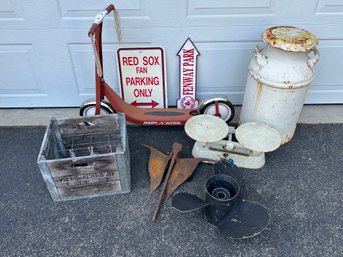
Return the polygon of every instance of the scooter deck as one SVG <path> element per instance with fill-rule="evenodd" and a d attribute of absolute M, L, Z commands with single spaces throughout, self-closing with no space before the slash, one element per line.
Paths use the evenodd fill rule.
<path fill-rule="evenodd" d="M 170 108 L 166 109 L 162 108 L 139 108 L 134 106 L 127 103 L 118 95 L 114 91 L 106 82 L 102 82 L 102 89 L 103 94 L 109 101 L 112 106 L 116 112 L 123 112 L 126 116 L 126 120 L 133 123 L 142 125 L 163 126 L 181 126 L 185 124 L 187 120 L 194 116 L 194 115 L 198 114 L 197 110 L 191 109 L 184 109 Z"/>

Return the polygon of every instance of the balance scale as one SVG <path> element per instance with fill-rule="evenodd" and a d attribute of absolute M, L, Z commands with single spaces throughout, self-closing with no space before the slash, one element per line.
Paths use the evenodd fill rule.
<path fill-rule="evenodd" d="M 189 119 L 185 125 L 185 131 L 188 136 L 196 141 L 192 150 L 192 154 L 194 158 L 206 158 L 215 161 L 223 160 L 224 159 L 233 161 L 236 166 L 244 168 L 257 169 L 262 167 L 265 163 L 265 152 L 269 152 L 278 148 L 281 144 L 281 136 L 276 129 L 267 124 L 258 122 L 248 122 L 241 125 L 236 129 L 226 124 L 225 121 L 216 116 L 203 114 L 205 115 L 197 115 Z M 238 142 L 231 141 L 234 133 Z"/>

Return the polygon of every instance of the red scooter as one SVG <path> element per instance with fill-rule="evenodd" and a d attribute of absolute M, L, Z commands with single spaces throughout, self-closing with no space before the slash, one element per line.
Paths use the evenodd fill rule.
<path fill-rule="evenodd" d="M 96 73 L 95 77 L 96 83 L 96 98 L 85 101 L 80 108 L 80 115 L 84 116 L 115 113 L 116 112 L 120 112 L 125 113 L 126 120 L 134 124 L 145 125 L 169 126 L 184 125 L 188 119 L 197 114 L 208 114 L 217 116 L 222 118 L 225 122 L 229 123 L 233 119 L 235 112 L 234 107 L 226 96 L 216 96 L 208 98 L 201 102 L 198 109 L 156 108 L 142 108 L 136 107 L 127 103 L 105 82 L 103 74 L 102 38 L 102 30 L 103 20 L 108 13 L 115 11 L 115 7 L 111 4 L 103 11 L 97 15 L 88 33 L 91 40 L 96 62 Z"/>

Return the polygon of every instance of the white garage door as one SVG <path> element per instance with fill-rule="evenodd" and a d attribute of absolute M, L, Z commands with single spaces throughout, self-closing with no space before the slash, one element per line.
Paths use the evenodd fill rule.
<path fill-rule="evenodd" d="M 168 79 L 168 97 L 169 105 L 174 105 L 179 95 L 178 85 L 179 67 L 177 53 L 186 39 L 190 37 L 201 54 L 198 60 L 198 88 L 197 95 L 200 99 L 217 93 L 228 95 L 234 104 L 241 104 L 247 75 L 247 67 L 252 55 L 251 49 L 257 44 L 261 44 L 260 35 L 266 28 L 276 25 L 292 25 L 302 27 L 314 33 L 319 38 L 321 58 L 316 67 L 317 73 L 305 103 L 343 103 L 343 0 L 337 0 L 205 0 L 132 0 L 128 1 L 120 0 L 112 1 L 102 0 L 0 0 L 0 107 L 39 107 L 78 106 L 83 101 L 94 96 L 94 70 L 93 57 L 87 33 L 95 15 L 109 4 L 113 2 L 120 12 L 124 43 L 134 46 L 139 45 L 163 46 L 166 50 Z M 115 50 L 118 44 L 113 27 L 113 19 L 110 15 L 105 22 L 104 40 L 105 68 L 105 79 L 118 91 L 118 83 L 115 59 Z"/>

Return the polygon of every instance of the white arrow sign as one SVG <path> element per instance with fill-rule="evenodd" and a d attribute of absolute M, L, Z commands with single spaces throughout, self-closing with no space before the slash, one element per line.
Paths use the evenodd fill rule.
<path fill-rule="evenodd" d="M 189 37 L 185 42 L 180 50 L 177 55 L 179 56 L 180 60 L 180 99 L 177 100 L 177 108 L 182 109 L 194 109 L 198 107 L 198 101 L 195 97 L 196 88 L 197 72 L 197 56 L 200 54 L 193 43 Z"/>

